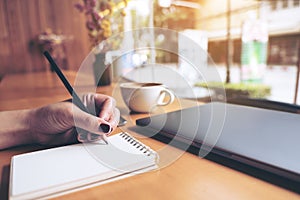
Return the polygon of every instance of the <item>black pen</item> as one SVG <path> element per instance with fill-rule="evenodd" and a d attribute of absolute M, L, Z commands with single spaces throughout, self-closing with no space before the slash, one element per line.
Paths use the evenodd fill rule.
<path fill-rule="evenodd" d="M 62 72 L 53 59 L 48 51 L 45 51 L 44 54 L 47 59 L 51 65 L 51 66 L 59 77 L 70 94 L 73 98 L 73 103 L 86 113 L 93 114 L 93 113 L 89 111 L 87 107 L 83 104 L 79 97 Z M 105 143 L 108 144 L 108 142 L 105 134 L 104 134 L 100 136 L 102 137 L 102 138 Z M 110 130 L 110 128 L 108 129 L 103 131 L 106 132 Z M 103 129 L 104 128 L 100 127 L 101 128 Z"/>

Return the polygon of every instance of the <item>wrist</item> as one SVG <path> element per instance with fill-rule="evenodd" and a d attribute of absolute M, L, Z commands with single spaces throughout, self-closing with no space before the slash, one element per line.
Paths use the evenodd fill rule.
<path fill-rule="evenodd" d="M 1 130 L 0 131 L 0 149 L 2 149 L 20 145 L 28 144 L 33 143 L 33 139 L 31 133 L 30 122 L 33 114 L 33 110 L 20 110 L 16 111 L 7 111 L 1 112 L 0 117 L 1 122 L 5 122 L 2 126 Z"/>
<path fill-rule="evenodd" d="M 23 116 L 22 117 L 24 125 L 23 124 L 23 129 L 24 141 L 26 144 L 30 144 L 34 143 L 33 132 L 32 125 L 34 116 L 35 116 L 36 109 L 27 109 L 29 110 L 24 110 Z"/>
<path fill-rule="evenodd" d="M 34 113 L 35 109 L 32 110 L 28 109 L 29 110 L 24 110 L 18 111 L 18 116 L 16 116 L 16 118 L 15 122 L 17 122 L 18 123 L 15 130 L 14 129 L 15 134 L 18 138 L 17 142 L 20 143 L 16 145 L 30 144 L 33 143 L 32 131 L 31 124 L 32 124 L 31 122 L 34 116 Z"/>

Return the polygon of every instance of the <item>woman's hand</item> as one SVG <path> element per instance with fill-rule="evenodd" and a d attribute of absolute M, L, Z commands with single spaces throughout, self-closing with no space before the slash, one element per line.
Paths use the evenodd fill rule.
<path fill-rule="evenodd" d="M 0 149 L 28 143 L 35 143 L 43 145 L 57 145 L 73 143 L 77 141 L 77 131 L 75 127 L 85 130 L 85 137 L 81 139 L 81 141 L 88 142 L 101 139 L 101 135 L 110 133 L 118 124 L 120 113 L 116 106 L 115 100 L 109 96 L 101 94 L 88 94 L 83 96 L 83 102 L 91 111 L 95 111 L 96 116 L 85 112 L 81 110 L 76 106 L 70 102 L 61 102 L 30 110 L 11 111 L 1 112 L 0 115 L 1 126 L 3 123 L 4 129 L 0 131 Z"/>
<path fill-rule="evenodd" d="M 41 144 L 60 144 L 68 142 L 73 142 L 77 139 L 82 142 L 92 142 L 101 139 L 101 134 L 109 134 L 115 127 L 116 129 L 119 119 L 120 113 L 116 106 L 115 100 L 111 97 L 106 95 L 89 93 L 81 98 L 84 104 L 93 114 L 86 113 L 73 104 L 68 102 L 62 102 L 37 109 L 31 124 L 34 136 L 34 140 Z M 76 133 L 78 131 L 79 136 L 78 138 Z M 76 127 L 81 128 L 76 131 Z"/>

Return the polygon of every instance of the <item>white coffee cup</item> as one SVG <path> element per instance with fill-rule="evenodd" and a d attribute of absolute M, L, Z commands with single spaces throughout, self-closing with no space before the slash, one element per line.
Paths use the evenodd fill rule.
<path fill-rule="evenodd" d="M 173 102 L 175 97 L 173 93 L 162 84 L 160 83 L 145 83 L 130 82 L 126 83 L 121 83 L 120 86 L 122 96 L 125 103 L 130 110 L 135 112 L 148 113 L 152 112 L 158 106 L 164 106 L 169 104 Z"/>

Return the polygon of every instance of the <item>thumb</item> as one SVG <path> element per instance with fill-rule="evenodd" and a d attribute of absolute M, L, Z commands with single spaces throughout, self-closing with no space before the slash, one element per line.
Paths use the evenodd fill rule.
<path fill-rule="evenodd" d="M 98 134 L 102 135 L 104 133 L 110 133 L 112 129 L 110 124 L 106 121 L 103 119 L 85 112 L 79 109 L 78 107 L 74 106 L 73 114 L 74 122 L 75 126 L 85 130 L 89 132 Z"/>

